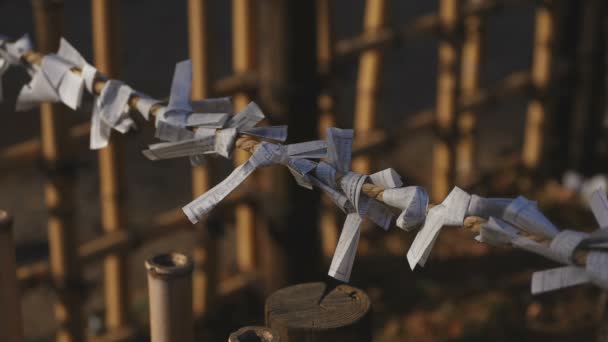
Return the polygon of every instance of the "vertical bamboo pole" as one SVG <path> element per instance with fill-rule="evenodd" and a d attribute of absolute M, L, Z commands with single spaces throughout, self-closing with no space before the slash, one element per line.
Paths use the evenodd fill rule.
<path fill-rule="evenodd" d="M 334 112 L 334 100 L 332 97 L 332 90 L 330 77 L 332 58 L 332 40 L 331 19 L 330 0 L 316 0 L 317 14 L 317 62 L 319 66 L 319 73 L 324 81 L 324 87 L 319 97 L 319 101 L 318 105 L 320 110 L 319 121 L 319 137 L 324 140 L 327 127 L 332 127 L 336 125 L 336 118 Z M 332 255 L 338 240 L 338 219 L 334 204 L 326 195 L 322 199 L 322 207 L 320 215 L 320 221 L 321 239 L 323 254 L 327 257 Z"/>
<path fill-rule="evenodd" d="M 60 342 L 75 342 L 84 340 L 84 335 L 80 288 L 81 280 L 81 271 L 78 259 L 78 242 L 77 231 L 74 225 L 74 212 L 75 208 L 74 193 L 74 175 L 61 168 L 67 164 L 72 152 L 68 142 L 69 128 L 66 123 L 62 105 L 46 103 L 40 106 L 41 116 L 41 127 L 42 159 L 48 172 L 45 184 L 45 201 L 49 211 L 48 224 L 48 231 L 51 273 L 57 289 L 57 301 L 54 309 L 56 318 L 59 323 L 59 328 L 56 334 L 56 340 Z M 44 53 L 56 52 L 63 28 L 63 1 L 55 1 L 35 0 L 33 5 L 36 28 L 37 44 L 40 51 Z"/>
<path fill-rule="evenodd" d="M 233 69 L 236 74 L 255 70 L 256 65 L 256 51 L 254 50 L 255 38 L 255 2 L 252 0 L 232 0 Z M 254 270 L 256 265 L 255 244 L 255 234 L 256 216 L 254 210 L 251 206 L 244 204 L 240 204 L 235 207 L 236 225 L 236 240 L 237 265 L 240 271 L 249 272 Z M 249 95 L 244 93 L 239 93 L 234 96 L 234 103 L 237 111 L 245 107 L 251 99 Z M 246 161 L 249 157 L 248 153 L 241 150 L 236 150 L 234 158 L 235 164 L 239 165 Z M 251 184 L 251 181 L 246 182 Z"/>
<path fill-rule="evenodd" d="M 217 260 L 218 256 L 217 241 L 201 223 L 198 228 L 198 242 L 193 252 L 194 265 L 193 282 L 193 308 L 195 316 L 199 317 L 208 312 L 216 295 L 217 277 Z M 207 0 L 189 0 L 188 5 L 189 39 L 190 56 L 193 64 L 192 93 L 192 99 L 203 99 L 209 97 L 209 63 L 207 51 L 209 47 L 208 38 L 208 13 Z M 192 167 L 192 184 L 193 196 L 197 197 L 211 188 L 213 180 L 213 160 L 209 160 L 209 164 L 205 166 Z"/>
<path fill-rule="evenodd" d="M 464 39 L 462 48 L 460 89 L 462 98 L 472 97 L 477 92 L 479 88 L 481 53 L 482 47 L 482 20 L 481 16 L 472 14 L 464 18 Z M 473 182 L 476 175 L 477 164 L 476 153 L 476 127 L 477 115 L 472 109 L 459 114 L 458 118 L 459 138 L 456 149 L 456 181 L 458 185 L 465 186 L 469 185 Z M 469 0 L 470 5 L 480 0 Z"/>
<path fill-rule="evenodd" d="M 593 168 L 598 152 L 597 144 L 601 134 L 603 115 L 604 117 L 603 101 L 605 66 L 605 37 L 603 33 L 605 16 L 605 0 L 589 0 L 582 3 L 583 8 L 581 21 L 582 27 L 577 53 L 577 62 L 578 62 L 574 109 L 570 124 L 571 134 L 568 157 L 569 157 L 569 167 L 589 176 L 598 170 Z"/>
<path fill-rule="evenodd" d="M 194 330 L 192 308 L 192 274 L 193 268 L 192 259 L 182 254 L 173 253 L 157 255 L 147 260 L 145 264 L 148 276 L 150 319 L 151 342 L 194 342 Z"/>
<path fill-rule="evenodd" d="M 455 132 L 457 96 L 458 92 L 457 82 L 458 54 L 458 47 L 454 35 L 458 22 L 459 0 L 440 0 L 439 14 L 442 30 L 442 36 L 439 46 L 438 56 L 439 62 L 436 111 L 438 136 L 435 141 L 433 154 L 432 197 L 434 201 L 441 201 L 448 193 L 453 184 L 455 159 L 454 154 L 453 137 Z"/>
<path fill-rule="evenodd" d="M 356 134 L 363 136 L 373 133 L 377 125 L 377 116 L 380 76 L 380 70 L 382 59 L 382 55 L 380 50 L 367 50 L 362 53 L 360 57 L 357 85 L 354 122 L 354 127 Z M 384 0 L 367 0 L 366 4 L 364 22 L 364 34 L 370 34 L 382 29 L 386 22 L 387 5 L 388 1 Z M 353 159 L 353 170 L 360 173 L 369 174 L 371 170 L 371 158 L 368 156 L 362 156 Z"/>
<path fill-rule="evenodd" d="M 13 220 L 11 216 L 5 211 L 0 210 L 0 271 L 0 301 L 3 305 L 0 305 L 0 340 L 7 342 L 24 342 L 20 296 L 18 288 L 18 282 L 16 274 L 16 270 L 15 249 L 12 232 Z"/>
<path fill-rule="evenodd" d="M 126 189 L 125 148 L 123 136 L 115 134 L 111 138 L 108 146 L 99 152 L 99 161 L 102 229 L 107 233 L 115 232 L 126 229 Z M 120 0 L 92 0 L 92 21 L 94 62 L 99 71 L 110 77 L 117 77 L 119 73 L 120 60 L 119 55 L 119 26 Z M 122 253 L 112 253 L 104 258 L 104 280 L 106 315 L 106 325 L 108 329 L 116 329 L 128 325 L 129 315 L 129 297 L 127 283 L 127 270 L 126 255 Z"/>
<path fill-rule="evenodd" d="M 525 167 L 529 169 L 536 169 L 540 165 L 544 148 L 544 135 L 548 113 L 548 103 L 546 95 L 551 80 L 552 60 L 552 48 L 554 36 L 554 18 L 549 1 L 540 4 L 536 11 L 536 23 L 534 48 L 531 75 L 536 94 L 529 103 L 528 107 L 522 154 L 522 162 Z"/>

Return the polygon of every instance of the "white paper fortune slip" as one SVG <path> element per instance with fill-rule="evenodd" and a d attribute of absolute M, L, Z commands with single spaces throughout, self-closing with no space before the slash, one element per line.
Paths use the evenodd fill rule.
<path fill-rule="evenodd" d="M 303 158 L 314 159 L 325 158 L 327 154 L 327 145 L 325 141 L 321 140 L 311 141 L 286 145 L 287 153 L 291 158 Z"/>
<path fill-rule="evenodd" d="M 195 133 L 188 129 L 177 126 L 163 120 L 156 121 L 156 126 L 155 137 L 159 139 L 164 141 L 175 142 L 183 140 L 194 139 Z"/>
<path fill-rule="evenodd" d="M 192 111 L 190 103 L 190 94 L 192 78 L 192 63 L 189 59 L 176 64 L 171 87 L 170 99 L 165 113 L 164 118 L 168 123 L 181 127 L 185 126 L 187 117 Z"/>
<path fill-rule="evenodd" d="M 387 231 L 391 226 L 394 216 L 390 208 L 381 203 L 374 199 L 364 196 L 359 200 L 361 201 L 360 206 L 366 208 L 361 209 L 364 213 L 364 217 L 370 220 L 380 227 L 384 230 Z"/>
<path fill-rule="evenodd" d="M 169 159 L 197 155 L 215 151 L 216 140 L 215 136 L 206 136 L 208 137 L 197 138 L 175 142 L 164 142 L 150 145 L 148 149 L 141 152 L 150 160 L 154 160 Z"/>
<path fill-rule="evenodd" d="M 266 167 L 277 163 L 281 158 L 281 146 L 267 142 L 263 142 L 258 145 L 255 151 L 247 161 L 238 167 L 225 179 L 216 186 L 182 208 L 183 212 L 193 224 L 197 223 L 200 219 L 208 213 L 221 201 L 233 191 L 254 171 L 258 168 Z"/>
<path fill-rule="evenodd" d="M 327 162 L 334 167 L 334 169 L 342 173 L 347 173 L 350 169 L 352 152 L 353 134 L 353 129 L 342 129 L 331 127 L 326 129 L 327 153 Z"/>
<path fill-rule="evenodd" d="M 311 183 L 315 186 L 322 190 L 326 194 L 327 194 L 334 203 L 345 213 L 349 213 L 354 211 L 354 207 L 350 203 L 345 195 L 324 183 L 317 178 L 313 176 L 309 176 L 308 178 Z"/>
<path fill-rule="evenodd" d="M 589 282 L 590 278 L 585 269 L 574 266 L 566 266 L 535 272 L 532 277 L 531 288 L 531 294 L 538 294 L 551 291 L 582 284 Z"/>
<path fill-rule="evenodd" d="M 16 111 L 26 111 L 36 107 L 42 102 L 56 102 L 60 101 L 59 95 L 53 87 L 42 71 L 37 71 L 33 76 L 30 82 L 22 87 L 16 102 Z"/>
<path fill-rule="evenodd" d="M 488 221 L 481 226 L 480 234 L 475 238 L 480 242 L 485 243 L 495 246 L 510 246 L 513 239 L 520 233 L 517 229 L 504 221 L 494 217 L 490 217 Z"/>
<path fill-rule="evenodd" d="M 360 235 L 360 227 L 362 220 L 360 216 L 356 213 L 352 213 L 347 215 L 329 270 L 328 275 L 343 282 L 347 282 L 349 281 L 356 253 Z"/>
<path fill-rule="evenodd" d="M 509 204 L 505 210 L 502 218 L 506 221 L 519 228 L 530 233 L 546 237 L 551 238 L 558 234 L 559 230 L 540 212 L 535 204 L 522 196 L 519 196 Z"/>
<path fill-rule="evenodd" d="M 315 176 L 322 182 L 326 185 L 334 189 L 338 188 L 336 181 L 336 170 L 326 162 L 322 161 L 317 164 L 315 171 Z"/>
<path fill-rule="evenodd" d="M 258 137 L 260 138 L 264 138 L 276 141 L 283 142 L 287 139 L 287 135 L 288 127 L 285 125 L 282 126 L 257 127 L 255 127 L 241 130 L 240 133 Z"/>
<path fill-rule="evenodd" d="M 603 251 L 592 251 L 588 253 L 586 267 L 587 273 L 593 283 L 598 286 L 604 289 L 608 289 L 608 253 Z"/>
<path fill-rule="evenodd" d="M 600 188 L 593 193 L 591 197 L 590 204 L 591 209 L 598 224 L 601 229 L 608 229 L 608 201 L 605 190 Z"/>
<path fill-rule="evenodd" d="M 225 113 L 190 113 L 186 119 L 185 126 L 190 127 L 201 127 L 222 128 L 225 124 L 229 118 L 229 114 Z"/>
<path fill-rule="evenodd" d="M 215 132 L 215 139 L 214 152 L 217 154 L 226 158 L 230 158 L 235 142 L 237 134 L 237 130 L 234 128 L 229 128 L 225 129 L 219 130 Z"/>
<path fill-rule="evenodd" d="M 360 196 L 363 185 L 367 179 L 368 176 L 359 174 L 353 172 L 349 172 L 343 176 L 340 182 L 340 185 L 344 193 L 354 207 L 357 213 L 364 215 L 364 211 L 361 211 L 360 204 Z"/>
<path fill-rule="evenodd" d="M 423 226 L 417 234 L 408 252 L 407 257 L 410 268 L 413 270 L 417 264 L 424 266 L 441 228 L 446 225 L 457 226 L 461 226 L 464 220 L 471 196 L 457 187 L 454 188 L 442 203 L 430 209 Z"/>
<path fill-rule="evenodd" d="M 288 158 L 287 166 L 290 172 L 294 177 L 299 186 L 312 190 L 313 188 L 312 184 L 309 178 L 309 173 L 316 168 L 316 163 L 307 159 L 296 159 Z"/>
<path fill-rule="evenodd" d="M 393 168 L 388 168 L 381 171 L 375 173 L 369 176 L 372 183 L 376 185 L 381 186 L 386 189 L 400 188 L 403 184 L 401 177 Z"/>
<path fill-rule="evenodd" d="M 258 123 L 264 119 L 265 117 L 263 113 L 259 107 L 255 102 L 250 102 L 246 107 L 230 119 L 227 125 L 227 127 L 235 128 L 239 130 L 247 129 L 255 127 Z"/>
<path fill-rule="evenodd" d="M 405 188 L 385 189 L 382 195 L 383 202 L 390 206 L 398 208 L 402 210 L 396 221 L 397 226 L 407 231 L 410 231 L 420 226 L 425 220 L 429 199 L 428 195 L 424 188 L 417 186 L 410 186 Z"/>
<path fill-rule="evenodd" d="M 467 216 L 477 216 L 485 218 L 494 217 L 502 217 L 507 207 L 514 200 L 509 198 L 486 198 L 475 195 L 472 195 L 467 212 Z"/>
<path fill-rule="evenodd" d="M 94 99 L 91 121 L 90 140 L 90 149 L 94 150 L 103 148 L 107 146 L 110 138 L 112 128 L 101 119 L 100 114 L 100 104 L 98 97 Z"/>
<path fill-rule="evenodd" d="M 558 233 L 552 240 L 550 245 L 550 249 L 559 257 L 562 263 L 567 264 L 574 264 L 574 254 L 576 250 L 581 244 L 588 236 L 588 234 L 583 232 L 577 231 L 567 230 L 563 230 Z"/>

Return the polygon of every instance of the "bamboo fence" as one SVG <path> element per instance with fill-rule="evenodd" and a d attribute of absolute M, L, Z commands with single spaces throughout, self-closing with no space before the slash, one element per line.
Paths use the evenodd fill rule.
<path fill-rule="evenodd" d="M 368 0 L 365 7 L 364 32 L 358 36 L 334 42 L 331 27 L 331 0 L 316 0 L 314 4 L 315 54 L 308 64 L 298 64 L 282 56 L 287 69 L 314 66 L 322 85 L 317 91 L 318 131 L 336 123 L 334 91 L 331 81 L 337 65 L 359 61 L 354 124 L 358 136 L 354 148 L 354 170 L 368 174 L 371 167 L 371 151 L 394 146 L 410 133 L 425 129 L 434 129 L 432 199 L 442 199 L 455 183 L 469 185 L 479 178 L 476 130 L 477 117 L 482 110 L 519 97 L 529 100 L 520 165 L 530 170 L 537 170 L 546 158 L 552 109 L 550 93 L 555 85 L 576 69 L 572 64 L 558 69 L 554 59 L 557 19 L 555 2 L 568 0 L 551 0 L 535 3 L 536 12 L 533 60 L 530 70 L 515 71 L 493 86 L 483 86 L 480 66 L 483 62 L 484 18 L 506 7 L 529 3 L 523 0 L 439 0 L 439 12 L 420 17 L 400 27 L 389 27 L 387 17 L 389 0 Z M 9 172 L 32 166 L 40 159 L 48 176 L 44 191 L 49 214 L 48 223 L 50 260 L 19 266 L 16 273 L 22 289 L 43 283 L 52 284 L 58 295 L 55 313 L 59 325 L 57 341 L 82 341 L 85 335 L 82 310 L 82 268 L 93 262 L 104 260 L 107 334 L 100 341 L 127 338 L 138 332 L 129 316 L 130 304 L 127 280 L 127 257 L 133 249 L 184 229 L 196 232 L 197 244 L 193 254 L 192 308 L 196 319 L 203 317 L 226 296 L 253 283 L 260 271 L 260 251 L 256 250 L 259 231 L 266 223 L 254 210 L 261 197 L 256 191 L 242 191 L 230 196 L 221 209 L 200 226 L 192 227 L 178 208 L 156 215 L 142 236 L 127 221 L 126 208 L 125 138 L 113 135 L 109 146 L 98 154 L 103 235 L 79 246 L 73 219 L 75 209 L 73 175 L 78 172 L 75 161 L 88 135 L 89 123 L 70 127 L 64 124 L 65 107 L 45 103 L 41 108 L 41 137 L 0 149 L 0 171 Z M 192 98 L 199 99 L 221 95 L 232 95 L 237 109 L 245 106 L 255 92 L 267 90 L 269 66 L 256 59 L 257 45 L 274 46 L 255 35 L 258 11 L 254 0 L 232 0 L 233 75 L 213 82 L 209 74 L 210 18 L 207 0 L 188 0 L 189 43 L 194 72 Z M 378 97 L 382 56 L 391 48 L 429 37 L 439 40 L 436 106 L 410 115 L 399 126 L 399 137 L 379 128 Z M 602 36 L 597 14 L 603 5 L 601 0 L 586 0 L 585 16 L 596 20 L 582 24 L 585 37 L 579 62 L 587 65 L 578 78 L 577 115 L 576 135 L 592 135 L 585 148 L 596 148 L 598 132 L 593 128 L 590 108 L 597 108 L 598 99 L 588 94 L 595 86 L 593 73 L 601 67 L 597 45 Z M 118 77 L 119 0 L 92 0 L 94 60 L 98 70 L 107 76 Z M 39 49 L 42 54 L 54 51 L 62 33 L 63 1 L 35 0 L 33 8 Z M 236 217 L 236 258 L 239 274 L 220 283 L 218 239 L 205 226 L 219 224 L 231 213 Z M 337 240 L 336 213 L 326 204 L 319 217 L 325 255 L 330 254 Z M 197 196 L 209 189 L 216 179 L 217 167 L 212 164 L 192 168 L 192 195 Z M 244 150 L 236 154 L 235 162 L 240 164 L 256 143 L 241 138 L 237 144 Z M 286 16 L 296 15 L 299 8 L 268 0 L 265 6 L 286 6 L 276 11 Z M 573 146 L 575 163 L 582 164 L 596 156 L 581 156 L 580 147 Z M 27 53 L 25 59 L 30 63 L 40 63 L 41 53 Z M 366 194 L 381 199 L 381 189 L 366 187 Z M 299 81 L 283 69 L 280 82 Z M 105 83 L 105 76 L 95 80 L 95 92 L 99 93 Z M 280 105 L 291 110 L 298 100 L 288 100 Z M 133 108 L 139 97 L 133 96 L 129 103 Z M 470 219 L 467 226 L 477 226 Z M 583 255 L 576 260 L 584 264 Z M 255 187 L 249 181 L 244 187 Z"/>

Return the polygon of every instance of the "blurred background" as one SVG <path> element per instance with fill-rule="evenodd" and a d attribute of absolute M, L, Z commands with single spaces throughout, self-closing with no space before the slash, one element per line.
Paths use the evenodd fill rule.
<path fill-rule="evenodd" d="M 401 174 L 406 185 L 423 185 L 436 203 L 455 185 L 482 196 L 511 197 L 521 194 L 538 201 L 546 216 L 561 228 L 588 230 L 597 228 L 585 201 L 589 190 L 605 184 L 607 130 L 605 120 L 607 22 L 604 0 L 517 1 L 513 0 L 292 0 L 177 1 L 143 0 L 102 1 L 4 0 L 0 2 L 0 32 L 14 39 L 29 32 L 37 50 L 52 52 L 62 35 L 102 72 L 154 97 L 167 99 L 175 63 L 192 57 L 195 68 L 193 98 L 231 95 L 237 108 L 254 99 L 264 111 L 270 124 L 289 124 L 289 143 L 322 138 L 325 127 L 355 128 L 354 171 L 370 174 L 391 166 Z M 13 213 L 26 333 L 29 341 L 52 341 L 58 328 L 52 307 L 65 287 L 48 263 L 50 239 L 65 239 L 73 256 L 78 244 L 107 251 L 71 266 L 79 280 L 86 327 L 90 335 L 103 335 L 120 328 L 145 326 L 148 317 L 144 259 L 163 251 L 179 250 L 194 256 L 203 296 L 198 307 L 200 335 L 221 341 L 240 326 L 263 323 L 263 299 L 279 287 L 306 281 L 323 281 L 345 216 L 317 193 L 298 187 L 283 167 L 260 171 L 201 227 L 190 225 L 179 211 L 194 195 L 227 176 L 234 161 L 217 159 L 194 171 L 187 160 L 147 161 L 140 152 L 154 140 L 153 124 L 142 124 L 138 133 L 117 138 L 105 158 L 88 149 L 88 113 L 54 106 L 46 116 L 57 118 L 59 144 L 42 136 L 43 143 L 58 144 L 61 153 L 46 152 L 39 145 L 45 125 L 38 111 L 14 112 L 15 97 L 29 78 L 22 68 L 11 68 L 3 78 L 4 96 L 0 129 L 0 207 Z M 386 232 L 371 226 L 363 231 L 350 284 L 365 290 L 373 302 L 374 341 L 482 341 L 595 339 L 603 315 L 606 295 L 589 285 L 531 297 L 530 274 L 552 264 L 532 254 L 478 244 L 467 232 L 454 228 L 443 231 L 425 268 L 410 271 L 405 256 L 414 235 L 394 228 Z M 68 212 L 54 209 L 44 193 L 57 186 L 68 200 Z M 114 231 L 133 232 L 121 241 L 101 238 Z M 114 269 L 102 256 L 109 253 L 119 257 L 123 266 Z"/>

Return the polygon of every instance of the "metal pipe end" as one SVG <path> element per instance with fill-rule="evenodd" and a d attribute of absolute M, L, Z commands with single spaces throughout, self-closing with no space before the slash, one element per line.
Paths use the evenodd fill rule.
<path fill-rule="evenodd" d="M 4 210 L 0 210 L 0 232 L 2 232 L 7 231 L 11 229 L 13 224 L 13 217 L 8 212 Z"/>
<path fill-rule="evenodd" d="M 193 264 L 192 260 L 189 256 L 179 253 L 172 252 L 174 253 L 160 254 L 149 258 L 145 263 L 149 275 L 157 277 L 168 278 L 187 276 L 191 275 L 193 270 Z"/>

